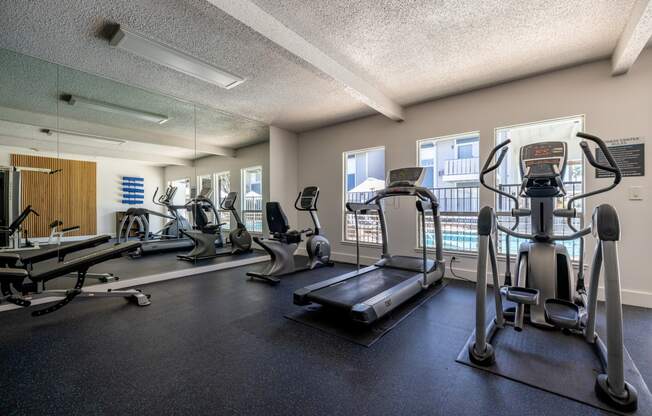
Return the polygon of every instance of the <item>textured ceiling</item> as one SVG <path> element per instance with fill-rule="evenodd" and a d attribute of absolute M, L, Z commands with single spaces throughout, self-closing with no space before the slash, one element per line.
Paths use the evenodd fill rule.
<path fill-rule="evenodd" d="M 203 0 L 125 0 L 103 1 L 81 0 L 5 0 L 0 3 L 0 46 L 148 89 L 155 90 L 292 130 L 300 131 L 374 113 L 343 90 L 342 86 Z M 483 1 L 383 0 L 253 0 L 258 5 L 322 50 L 370 82 L 393 99 L 405 105 L 608 56 L 612 51 L 631 11 L 634 0 L 487 0 Z M 98 34 L 106 22 L 114 22 L 185 51 L 247 79 L 245 83 L 231 90 L 224 90 L 112 48 Z"/>
<path fill-rule="evenodd" d="M 81 0 L 5 0 L 0 3 L 0 46 L 23 53 L 149 89 L 168 93 L 174 96 L 209 105 L 232 113 L 294 129 L 321 123 L 325 120 L 334 121 L 372 113 L 367 107 L 353 99 L 341 89 L 340 85 L 300 62 L 296 58 L 202 0 L 181 1 L 177 0 L 123 0 L 103 1 Z M 114 22 L 158 40 L 247 79 L 245 83 L 231 90 L 225 90 L 152 63 L 109 46 L 98 34 L 107 22 Z"/>
<path fill-rule="evenodd" d="M 385 0 L 253 0 L 261 7 L 330 55 L 334 56 L 380 87 L 401 104 L 406 105 L 474 88 L 609 56 L 613 50 L 629 16 L 634 0 L 485 0 L 481 1 Z"/>

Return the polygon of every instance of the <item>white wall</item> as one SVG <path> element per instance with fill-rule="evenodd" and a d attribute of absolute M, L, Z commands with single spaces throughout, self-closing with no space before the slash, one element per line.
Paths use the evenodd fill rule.
<path fill-rule="evenodd" d="M 258 144 L 238 149 L 234 157 L 213 156 L 196 160 L 193 167 L 183 166 L 170 166 L 165 168 L 165 182 L 186 178 L 190 178 L 191 182 L 191 186 L 196 187 L 197 176 L 230 171 L 231 190 L 238 192 L 238 201 L 241 202 L 242 198 L 241 189 L 241 169 L 256 166 L 262 166 L 263 170 L 263 207 L 265 202 L 270 200 L 270 162 L 270 146 L 268 142 Z M 265 234 L 267 229 L 265 220 L 263 220 L 263 230 Z M 242 207 L 238 202 L 238 211 Z"/>
<path fill-rule="evenodd" d="M 115 211 L 125 211 L 131 207 L 143 207 L 154 211 L 165 212 L 162 208 L 152 203 L 152 197 L 157 187 L 159 187 L 159 194 L 165 190 L 164 167 L 158 167 L 127 160 L 103 158 L 93 159 L 97 164 L 97 218 L 98 224 L 97 233 L 115 235 Z M 122 198 L 121 185 L 123 176 L 144 177 L 144 203 L 140 205 L 130 205 L 122 204 Z M 150 230 L 156 233 L 163 225 L 165 219 L 150 215 Z M 89 157 L 83 160 L 91 160 Z"/>
<path fill-rule="evenodd" d="M 164 190 L 165 185 L 164 176 L 164 168 L 141 162 L 130 160 L 108 158 L 78 155 L 70 153 L 60 153 L 58 157 L 63 159 L 82 160 L 96 162 L 97 234 L 108 234 L 115 238 L 115 211 L 124 211 L 133 206 L 122 204 L 121 182 L 122 176 L 135 176 L 144 177 L 144 205 L 136 205 L 160 212 L 164 211 L 158 206 L 152 203 L 151 199 L 157 186 Z M 57 157 L 57 154 L 27 152 L 23 149 L 0 146 L 0 166 L 10 166 L 10 154 L 24 154 L 48 157 Z M 158 231 L 163 225 L 162 218 L 150 216 L 152 231 Z M 85 198 L 81 194 L 79 198 Z"/>
<path fill-rule="evenodd" d="M 494 128 L 579 114 L 586 115 L 586 130 L 605 139 L 638 136 L 652 138 L 652 50 L 647 49 L 628 74 L 620 77 L 610 77 L 610 61 L 603 61 L 413 106 L 406 109 L 404 122 L 397 123 L 381 116 L 374 116 L 300 134 L 299 139 L 299 187 L 313 184 L 321 187 L 320 216 L 325 233 L 331 240 L 336 260 L 355 261 L 355 246 L 342 241 L 342 152 L 384 145 L 386 149 L 386 169 L 416 165 L 416 140 L 472 131 L 481 131 L 480 158 L 483 162 L 494 143 Z M 648 154 L 646 158 L 647 177 L 625 178 L 619 188 L 607 194 L 589 199 L 587 203 L 587 220 L 596 204 L 608 202 L 614 205 L 620 213 L 622 236 L 620 248 L 624 302 L 652 307 L 652 282 L 648 272 L 652 265 L 649 259 L 652 225 L 651 176 L 652 163 Z M 394 253 L 414 254 L 416 245 L 416 218 L 413 202 L 404 200 L 397 205 L 387 204 L 391 248 Z M 475 260 L 473 256 L 456 255 L 461 261 L 455 265 L 457 272 L 474 279 Z M 593 168 L 586 170 L 586 189 L 594 189 L 607 183 L 606 179 L 595 179 Z M 644 201 L 628 201 L 629 186 L 643 186 Z M 366 248 L 361 252 L 367 262 L 372 262 L 380 254 L 378 249 Z M 493 204 L 493 194 L 484 188 L 481 193 L 481 205 Z M 592 255 L 593 241 L 589 237 L 587 254 Z M 301 226 L 309 226 L 308 219 L 301 218 Z"/>
<path fill-rule="evenodd" d="M 270 200 L 280 202 L 288 219 L 290 226 L 294 228 L 298 227 L 298 217 L 297 212 L 294 208 L 294 204 L 296 199 L 299 180 L 298 159 L 299 159 L 298 148 L 298 135 L 271 125 L 270 132 Z"/>

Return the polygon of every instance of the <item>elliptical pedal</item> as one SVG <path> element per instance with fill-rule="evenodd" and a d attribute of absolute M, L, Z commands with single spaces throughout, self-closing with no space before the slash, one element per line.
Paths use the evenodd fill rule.
<path fill-rule="evenodd" d="M 506 299 L 510 301 L 518 304 L 531 305 L 537 305 L 539 302 L 539 290 L 535 289 L 516 286 L 509 286 L 511 287 L 506 287 L 504 291 Z"/>
<path fill-rule="evenodd" d="M 546 300 L 544 304 L 545 316 L 546 322 L 557 327 L 565 329 L 581 329 L 581 320 L 580 307 L 574 303 L 560 299 L 551 298 Z"/>

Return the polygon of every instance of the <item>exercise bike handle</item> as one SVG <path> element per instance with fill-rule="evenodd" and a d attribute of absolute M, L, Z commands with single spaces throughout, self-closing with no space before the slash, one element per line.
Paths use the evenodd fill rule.
<path fill-rule="evenodd" d="M 589 163 L 595 168 L 614 173 L 615 177 L 613 183 L 618 184 L 622 178 L 622 174 L 613 156 L 606 145 L 603 140 L 596 136 L 581 132 L 577 132 L 577 137 L 592 141 L 600 148 L 606 159 L 609 164 L 609 166 L 598 163 L 593 156 L 586 142 L 582 141 L 580 144 L 582 150 Z"/>

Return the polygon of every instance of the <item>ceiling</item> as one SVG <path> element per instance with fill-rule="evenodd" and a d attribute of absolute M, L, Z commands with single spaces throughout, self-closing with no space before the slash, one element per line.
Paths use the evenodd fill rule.
<path fill-rule="evenodd" d="M 376 113 L 352 95 L 338 82 L 205 0 L 125 0 L 103 1 L 81 0 L 6 0 L 0 3 L 0 47 L 6 48 L 152 91 L 157 91 L 268 124 L 299 132 Z M 487 0 L 483 1 L 387 0 L 253 0 L 259 7 L 394 101 L 403 106 L 606 57 L 612 53 L 631 12 L 635 0 Z M 245 83 L 227 91 L 110 47 L 100 34 L 107 23 L 115 23 L 186 52 L 246 79 Z M 238 137 L 223 145 L 238 146 Z"/>

